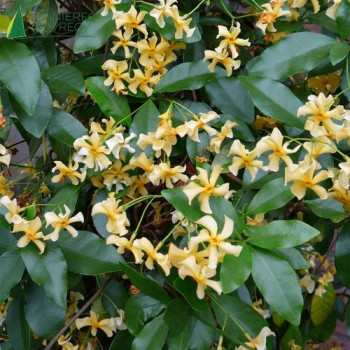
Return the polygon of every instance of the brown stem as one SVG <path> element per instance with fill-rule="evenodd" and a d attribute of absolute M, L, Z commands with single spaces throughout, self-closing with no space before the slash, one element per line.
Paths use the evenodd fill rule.
<path fill-rule="evenodd" d="M 224 175 L 237 184 L 241 186 L 243 185 L 243 181 L 239 178 L 230 173 L 228 173 L 224 174 Z"/>
<path fill-rule="evenodd" d="M 56 343 L 60 336 L 64 334 L 70 327 L 75 321 L 75 320 L 81 316 L 94 301 L 99 295 L 108 285 L 113 279 L 114 278 L 114 274 L 112 274 L 101 286 L 88 300 L 83 306 L 66 324 L 56 335 L 50 342 L 46 347 L 45 350 L 51 350 L 56 344 Z"/>

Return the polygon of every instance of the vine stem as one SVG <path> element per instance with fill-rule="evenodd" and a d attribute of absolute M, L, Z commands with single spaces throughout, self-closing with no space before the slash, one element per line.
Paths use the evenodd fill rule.
<path fill-rule="evenodd" d="M 83 306 L 67 323 L 56 335 L 49 343 L 46 347 L 45 350 L 51 350 L 56 344 L 60 336 L 64 334 L 76 320 L 76 319 L 80 317 L 101 293 L 108 285 L 113 279 L 114 278 L 114 274 L 112 274 L 99 288 L 88 300 Z"/>

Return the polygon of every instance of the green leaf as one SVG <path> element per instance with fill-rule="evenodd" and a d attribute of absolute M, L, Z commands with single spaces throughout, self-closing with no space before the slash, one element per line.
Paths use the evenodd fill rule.
<path fill-rule="evenodd" d="M 208 158 L 210 158 L 210 153 L 206 149 L 210 144 L 210 140 L 209 136 L 206 132 L 200 131 L 198 135 L 199 137 L 200 142 L 196 142 L 192 140 L 189 138 L 187 138 L 186 143 L 186 147 L 187 153 L 192 163 L 195 164 L 196 162 L 196 156 L 200 157 L 204 156 Z"/>
<path fill-rule="evenodd" d="M 237 78 L 229 77 L 218 79 L 206 85 L 205 88 L 211 103 L 217 107 L 224 113 L 230 114 L 242 121 L 249 124 L 253 123 L 255 118 L 254 107 L 252 100 L 246 89 L 243 86 L 241 82 Z"/>
<path fill-rule="evenodd" d="M 111 344 L 109 348 L 109 350 L 119 350 L 121 349 L 130 350 L 133 339 L 132 335 L 126 330 L 122 331 L 118 331 L 116 335 L 115 335 Z"/>
<path fill-rule="evenodd" d="M 0 304 L 2 304 L 9 295 L 12 287 L 19 283 L 22 277 L 25 267 L 23 262 L 21 258 L 20 249 L 15 249 L 17 250 L 10 251 L 0 256 Z"/>
<path fill-rule="evenodd" d="M 253 254 L 252 273 L 253 278 L 257 286 L 267 302 L 287 321 L 294 325 L 299 325 L 301 314 L 303 306 L 303 299 L 297 276 L 289 263 L 279 257 L 271 252 L 264 250 L 255 248 L 251 250 Z"/>
<path fill-rule="evenodd" d="M 330 58 L 332 65 L 335 65 L 342 61 L 346 58 L 348 54 L 350 49 L 349 45 L 343 42 L 338 42 L 333 45 L 331 50 L 330 53 Z M 349 14 L 350 16 L 350 11 Z"/>
<path fill-rule="evenodd" d="M 79 69 L 71 65 L 67 64 L 62 64 L 51 67 L 44 71 L 42 75 L 43 79 L 49 87 L 51 92 L 58 95 L 72 93 L 76 94 L 81 95 L 85 93 L 84 80 L 83 76 Z"/>
<path fill-rule="evenodd" d="M 40 92 L 40 70 L 36 60 L 28 48 L 23 44 L 13 40 L 0 39 L 0 72 L 1 70 L 0 80 L 10 92 L 11 94 L 22 107 L 28 115 L 33 115 Z"/>
<path fill-rule="evenodd" d="M 131 346 L 131 350 L 147 350 L 162 349 L 167 335 L 168 333 L 168 329 L 163 320 L 161 315 L 160 315 L 147 324 L 142 330 L 135 338 Z"/>
<path fill-rule="evenodd" d="M 13 349 L 30 349 L 31 347 L 32 338 L 31 331 L 26 319 L 24 312 L 24 301 L 22 298 L 12 300 L 9 306 L 6 319 L 6 323 L 8 335 Z"/>
<path fill-rule="evenodd" d="M 252 257 L 250 249 L 248 245 L 244 245 L 243 249 L 238 257 L 234 257 L 233 255 L 226 254 L 224 258 L 220 272 L 220 280 L 222 285 L 223 293 L 227 294 L 232 292 L 242 286 L 249 276 L 251 272 L 252 266 Z"/>
<path fill-rule="evenodd" d="M 319 235 L 319 231 L 304 222 L 297 220 L 276 220 L 262 226 L 256 227 L 247 227 L 247 231 L 249 232 L 249 236 L 247 240 L 249 243 L 259 247 L 268 249 L 291 248 L 307 242 L 313 238 Z"/>
<path fill-rule="evenodd" d="M 57 246 L 46 244 L 45 251 L 43 254 L 38 254 L 37 248 L 32 245 L 27 246 L 21 250 L 21 255 L 25 265 L 32 280 L 40 286 L 48 297 L 60 307 L 64 309 L 66 308 L 67 287 L 67 264 L 61 251 Z"/>
<path fill-rule="evenodd" d="M 127 274 L 133 285 L 134 285 L 139 289 L 145 294 L 164 303 L 168 303 L 170 299 L 168 295 L 160 284 L 154 280 L 148 277 L 144 276 L 126 264 L 124 262 L 121 267 L 123 271 Z"/>
<path fill-rule="evenodd" d="M 294 344 L 298 345 L 302 347 L 303 343 L 303 338 L 301 332 L 298 327 L 290 325 L 287 330 L 284 334 L 281 341 L 281 349 L 284 350 L 291 350 L 291 347 L 289 343 L 294 340 Z"/>
<path fill-rule="evenodd" d="M 112 19 L 112 15 L 111 11 L 107 16 L 101 16 L 102 9 L 98 11 L 98 12 L 84 20 L 78 29 L 75 36 L 73 49 L 74 53 L 80 53 L 86 51 L 92 50 L 96 50 L 102 47 L 115 30 L 115 24 Z"/>
<path fill-rule="evenodd" d="M 298 73 L 308 72 L 314 68 L 326 58 L 327 58 L 333 45 L 336 41 L 330 37 L 325 35 L 313 32 L 302 32 L 298 33 L 293 33 L 285 37 L 276 44 L 267 49 L 259 56 L 251 60 L 246 67 L 251 76 L 267 77 L 278 80 L 292 76 Z M 275 100 L 278 97 L 274 96 Z"/>
<path fill-rule="evenodd" d="M 322 324 L 317 326 L 312 324 L 313 323 L 310 324 L 309 335 L 315 342 L 322 343 L 326 342 L 334 333 L 335 328 L 337 323 L 336 316 L 335 312 L 333 312 Z"/>
<path fill-rule="evenodd" d="M 13 101 L 12 106 L 20 122 L 24 129 L 35 137 L 40 138 L 46 129 L 48 125 L 51 118 L 52 112 L 52 97 L 49 90 L 47 85 L 41 80 L 41 91 L 36 105 L 34 114 L 32 116 L 28 115 L 16 101 Z"/>
<path fill-rule="evenodd" d="M 315 214 L 319 217 L 324 218 L 331 219 L 335 221 L 339 221 L 341 220 L 347 215 L 343 208 L 343 206 L 336 200 L 332 198 L 328 198 L 324 200 L 319 199 L 311 200 L 305 200 L 305 203 L 312 211 Z"/>
<path fill-rule="evenodd" d="M 105 241 L 92 232 L 86 231 L 77 231 L 80 233 L 75 238 L 68 234 L 61 234 L 58 243 L 67 262 L 68 270 L 74 273 L 85 275 L 96 275 L 104 273 L 112 272 L 121 270 L 121 262 L 123 262 L 123 258 L 119 255 L 114 247 L 106 245 Z"/>
<path fill-rule="evenodd" d="M 325 10 L 324 12 L 312 13 L 307 16 L 310 22 L 326 29 L 334 33 L 337 33 L 337 26 L 335 20 L 326 15 Z"/>
<path fill-rule="evenodd" d="M 25 30 L 24 25 L 21 8 L 20 9 L 14 16 L 7 28 L 6 34 L 8 39 L 12 39 L 17 38 L 26 37 L 26 33 Z"/>
<path fill-rule="evenodd" d="M 107 116 L 112 116 L 117 122 L 121 122 L 122 125 L 130 126 L 131 122 L 131 113 L 127 98 L 121 95 L 117 95 L 114 91 L 110 91 L 110 88 L 105 86 L 103 77 L 91 77 L 87 79 L 87 87 L 92 96 L 99 106 L 102 112 Z"/>
<path fill-rule="evenodd" d="M 295 197 L 290 190 L 290 186 L 284 186 L 284 178 L 281 177 L 273 180 L 264 185 L 260 190 L 255 196 L 249 205 L 247 211 L 247 215 L 255 215 L 261 213 L 265 213 L 269 211 L 283 207 L 285 205 Z"/>
<path fill-rule="evenodd" d="M 314 294 L 311 301 L 311 308 L 310 313 L 313 324 L 317 326 L 322 324 L 329 316 L 333 310 L 335 303 L 335 299 L 336 297 L 333 285 L 329 282 L 325 287 L 325 293 L 321 296 Z"/>
<path fill-rule="evenodd" d="M 335 251 L 335 265 L 337 272 L 337 274 L 342 283 L 347 287 L 350 288 L 350 271 L 349 267 L 350 255 L 350 223 L 348 220 L 343 227 L 337 240 Z"/>
<path fill-rule="evenodd" d="M 350 332 L 350 305 L 349 303 L 346 309 L 345 315 L 345 319 L 346 331 L 349 336 Z"/>
<path fill-rule="evenodd" d="M 337 28 L 338 32 L 343 39 L 346 39 L 350 34 L 350 25 L 349 21 L 350 15 L 350 4 L 349 0 L 345 0 L 341 2 L 336 15 L 336 20 Z"/>
<path fill-rule="evenodd" d="M 303 128 L 303 123 L 300 119 L 296 117 L 299 107 L 302 106 L 302 102 L 291 92 L 289 88 L 284 85 L 269 78 L 254 77 L 252 76 L 248 77 L 242 76 L 239 78 L 243 85 L 248 91 L 252 99 L 254 104 L 261 112 L 270 117 L 274 118 L 292 126 Z"/>
<path fill-rule="evenodd" d="M 166 305 L 156 299 L 143 294 L 138 294 L 130 298 L 126 304 L 124 309 L 126 320 L 127 328 L 130 333 L 135 336 L 141 331 L 147 321 L 153 318 L 158 315 L 161 311 L 165 309 Z"/>
<path fill-rule="evenodd" d="M 179 299 L 172 299 L 167 306 L 166 310 L 163 317 L 164 322 L 168 328 L 171 334 L 178 334 L 182 332 L 186 326 L 186 323 L 189 316 L 189 311 L 187 305 Z"/>
<path fill-rule="evenodd" d="M 73 213 L 75 208 L 79 195 L 80 186 L 70 185 L 66 185 L 59 191 L 56 194 L 46 205 L 46 207 L 44 211 L 45 213 L 54 211 L 57 214 L 64 212 L 65 212 L 64 207 L 65 204 Z"/>
<path fill-rule="evenodd" d="M 307 269 L 311 268 L 309 263 L 297 249 L 293 248 L 287 248 L 285 249 L 278 249 L 274 252 L 278 254 L 283 258 L 283 259 L 289 262 L 293 269 L 298 270 L 303 269 Z"/>
<path fill-rule="evenodd" d="M 55 28 L 58 18 L 58 8 L 55 0 L 43 0 L 37 8 L 35 14 L 35 27 L 37 32 L 44 36 L 49 36 Z"/>
<path fill-rule="evenodd" d="M 174 92 L 184 90 L 195 90 L 200 88 L 204 86 L 209 82 L 217 78 L 221 78 L 225 75 L 223 70 L 218 70 L 214 73 L 211 73 L 208 68 L 208 64 L 204 62 L 200 61 L 201 62 L 182 63 L 169 70 L 166 74 L 160 81 L 158 85 L 154 88 L 154 93 L 170 92 Z"/>
<path fill-rule="evenodd" d="M 0 255 L 1 255 L 9 251 L 13 250 L 17 248 L 17 241 L 13 234 L 6 228 L 2 226 L 0 226 Z"/>
<path fill-rule="evenodd" d="M 24 296 L 26 301 L 25 310 L 25 315 L 31 329 L 39 336 L 49 340 L 53 338 L 62 328 L 64 326 L 66 314 L 66 310 L 61 308 L 55 303 L 51 301 L 40 287 L 33 283 L 29 283 L 26 287 Z"/>
<path fill-rule="evenodd" d="M 57 53 L 54 39 L 50 37 L 46 38 L 38 37 L 32 37 L 28 42 L 27 46 L 33 54 L 39 66 L 41 71 L 43 71 L 56 64 L 57 62 Z"/>

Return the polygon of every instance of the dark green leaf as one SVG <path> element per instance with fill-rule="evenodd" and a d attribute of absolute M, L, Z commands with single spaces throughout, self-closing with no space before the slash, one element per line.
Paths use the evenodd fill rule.
<path fill-rule="evenodd" d="M 71 65 L 66 64 L 62 64 L 51 67 L 44 71 L 42 75 L 43 79 L 48 85 L 52 93 L 59 94 L 63 94 L 74 93 L 80 95 L 84 94 L 85 90 L 84 85 L 84 81 L 83 76 L 79 69 Z"/>
<path fill-rule="evenodd" d="M 249 205 L 247 211 L 247 215 L 255 215 L 261 213 L 265 213 L 272 210 L 280 208 L 287 204 L 291 200 L 295 197 L 290 190 L 290 186 L 284 186 L 284 178 L 278 178 L 269 182 L 263 186 L 253 199 Z"/>
<path fill-rule="evenodd" d="M 51 301 L 40 287 L 33 283 L 26 285 L 25 296 L 26 303 L 25 308 L 25 316 L 32 330 L 39 336 L 49 340 L 53 338 L 62 328 L 64 326 L 66 314 L 66 310 L 61 308 L 55 303 Z"/>
<path fill-rule="evenodd" d="M 274 118 L 292 126 L 303 128 L 303 123 L 300 119 L 296 117 L 298 109 L 302 104 L 300 100 L 284 85 L 268 78 L 252 77 L 254 76 L 248 77 L 240 76 L 240 80 L 251 96 L 254 104 L 261 112 L 270 117 Z"/>
<path fill-rule="evenodd" d="M 220 272 L 220 279 L 222 287 L 224 293 L 230 293 L 238 288 L 243 285 L 248 278 L 251 272 L 252 264 L 252 256 L 249 247 L 246 244 L 238 257 L 232 255 L 226 254 L 224 258 Z"/>
<path fill-rule="evenodd" d="M 2 38 L 0 41 L 0 69 L 1 73 L 0 77 L 0 81 L 4 84 L 11 94 L 29 115 L 33 115 L 40 92 L 40 70 L 36 60 L 28 48 L 23 44 L 13 40 L 7 40 Z"/>
<path fill-rule="evenodd" d="M 350 221 L 345 223 L 345 224 L 337 240 L 335 254 L 335 265 L 337 272 L 338 276 L 343 284 L 350 289 L 350 271 L 349 267 L 350 255 Z"/>
<path fill-rule="evenodd" d="M 208 68 L 208 64 L 201 61 L 199 62 L 183 63 L 178 65 L 171 69 L 166 74 L 160 81 L 158 85 L 154 88 L 154 93 L 169 92 L 174 92 L 184 90 L 195 90 L 200 88 L 204 86 L 211 81 L 215 79 L 223 77 L 225 75 L 223 70 L 218 70 L 214 73 L 211 73 Z"/>
<path fill-rule="evenodd" d="M 248 242 L 256 246 L 267 249 L 290 248 L 294 247 L 307 242 L 313 238 L 319 235 L 319 231 L 305 223 L 298 220 L 276 220 L 262 226 L 256 227 L 246 227 L 249 233 Z"/>
<path fill-rule="evenodd" d="M 346 309 L 345 318 L 346 331 L 349 336 L 350 332 L 350 305 L 349 303 Z"/>
<path fill-rule="evenodd" d="M 43 71 L 56 64 L 57 62 L 57 53 L 54 39 L 52 38 L 33 37 L 32 40 L 28 41 L 27 45 L 33 54 L 36 59 L 41 70 Z"/>
<path fill-rule="evenodd" d="M 254 281 L 267 302 L 287 321 L 294 325 L 298 325 L 300 321 L 301 313 L 303 306 L 303 300 L 300 286 L 296 275 L 293 269 L 287 262 L 271 252 L 265 250 L 254 248 L 252 251 L 253 255 L 252 274 Z"/>
<path fill-rule="evenodd" d="M 182 332 L 186 326 L 186 323 L 189 316 L 189 311 L 187 305 L 178 299 L 173 299 L 167 306 L 163 319 L 171 334 L 178 334 Z"/>
<path fill-rule="evenodd" d="M 8 252 L 0 256 L 0 304 L 2 304 L 9 295 L 12 287 L 19 283 L 22 277 L 25 267 L 23 262 L 21 258 L 20 250 L 16 249 Z"/>
<path fill-rule="evenodd" d="M 124 309 L 128 331 L 135 336 L 141 331 L 147 321 L 153 318 L 158 315 L 161 311 L 165 309 L 166 305 L 159 301 L 146 295 L 142 294 L 138 294 L 130 298 L 126 304 Z"/>
<path fill-rule="evenodd" d="M 133 339 L 133 338 L 127 330 L 123 331 L 118 331 L 113 340 L 109 348 L 109 350 L 119 350 L 121 349 L 126 350 L 130 350 Z"/>
<path fill-rule="evenodd" d="M 326 15 L 326 13 L 324 12 L 320 12 L 316 13 L 312 13 L 307 16 L 307 17 L 310 21 L 310 22 L 326 29 L 334 33 L 337 33 L 337 26 L 335 20 Z"/>
<path fill-rule="evenodd" d="M 168 332 L 168 329 L 163 320 L 162 315 L 155 318 L 144 327 L 141 331 L 135 338 L 131 346 L 131 350 L 147 350 L 162 349 L 164 343 Z"/>
<path fill-rule="evenodd" d="M 285 333 L 282 338 L 281 342 L 281 346 L 282 350 L 291 350 L 291 346 L 290 344 L 294 339 L 294 344 L 301 346 L 303 345 L 303 338 L 301 332 L 298 327 L 290 325 Z"/>
<path fill-rule="evenodd" d="M 253 123 L 255 118 L 254 107 L 252 100 L 246 89 L 243 87 L 241 82 L 237 78 L 229 77 L 218 79 L 205 86 L 210 101 L 224 113 L 230 114 L 242 121 L 249 124 Z"/>
<path fill-rule="evenodd" d="M 37 248 L 32 245 L 27 246 L 21 250 L 21 255 L 31 279 L 41 287 L 49 299 L 56 303 L 60 307 L 64 309 L 66 308 L 67 287 L 67 264 L 61 251 L 57 246 L 47 244 L 43 254 L 38 254 Z"/>
<path fill-rule="evenodd" d="M 297 249 L 293 248 L 287 248 L 285 249 L 277 249 L 275 252 L 280 255 L 281 255 L 283 259 L 289 262 L 293 269 L 298 270 L 303 269 L 307 269 L 311 268 L 309 263 Z"/>
<path fill-rule="evenodd" d="M 310 331 L 309 336 L 316 342 L 323 343 L 327 341 L 331 336 L 333 334 L 336 327 L 337 322 L 336 321 L 336 315 L 334 311 L 328 318 L 326 321 L 325 321 L 320 325 L 316 326 L 311 323 L 309 333 Z"/>
<path fill-rule="evenodd" d="M 0 255 L 9 251 L 17 248 L 17 241 L 13 234 L 6 228 L 2 226 L 0 226 Z"/>
<path fill-rule="evenodd" d="M 73 51 L 76 53 L 80 53 L 85 51 L 94 50 L 98 49 L 103 46 L 108 39 L 112 34 L 115 29 L 115 24 L 112 18 L 111 12 L 106 16 L 101 16 L 102 9 L 98 11 L 98 12 L 84 20 L 78 29 L 75 37 L 74 42 Z"/>
<path fill-rule="evenodd" d="M 331 219 L 335 221 L 338 221 L 342 219 L 347 215 L 343 208 L 343 206 L 336 200 L 332 198 L 328 198 L 324 200 L 319 199 L 311 200 L 305 200 L 305 204 L 319 217 L 324 218 Z"/>
<path fill-rule="evenodd" d="M 325 293 L 321 296 L 314 294 L 311 301 L 311 308 L 310 313 L 313 324 L 317 326 L 322 324 L 329 316 L 333 310 L 335 303 L 335 297 L 336 297 L 333 285 L 329 282 L 325 287 Z"/>
<path fill-rule="evenodd" d="M 91 77 L 87 79 L 87 87 L 92 96 L 99 106 L 102 112 L 107 116 L 111 116 L 118 122 L 129 127 L 131 123 L 130 108 L 126 97 L 121 95 L 117 95 L 114 91 L 110 91 L 110 88 L 104 85 L 104 77 Z"/>
<path fill-rule="evenodd" d="M 345 0 L 341 2 L 336 14 L 336 21 L 338 32 L 343 39 L 345 39 L 349 37 L 350 33 L 350 25 L 349 21 L 350 15 L 350 2 L 347 0 Z"/>
<path fill-rule="evenodd" d="M 301 32 L 299 33 L 293 33 L 285 37 L 276 44 L 267 49 L 259 56 L 248 63 L 247 68 L 249 75 L 254 76 L 268 77 L 277 80 L 286 78 L 294 75 L 298 73 L 308 72 L 314 68 L 328 56 L 335 40 L 328 36 L 313 32 Z"/>
<path fill-rule="evenodd" d="M 48 36 L 55 28 L 58 18 L 58 8 L 55 0 L 43 0 L 40 4 L 36 10 L 35 15 L 35 25 L 36 31 L 44 36 Z"/>
<path fill-rule="evenodd" d="M 73 212 L 75 208 L 79 195 L 80 186 L 70 185 L 66 185 L 59 191 L 56 194 L 47 204 L 45 209 L 45 213 L 48 212 L 52 212 L 52 211 L 58 214 L 66 211 L 64 209 L 64 205 L 66 205 Z"/>
<path fill-rule="evenodd" d="M 350 48 L 346 43 L 342 42 L 338 42 L 332 46 L 332 48 L 330 52 L 330 59 L 332 64 L 335 65 L 344 60 L 347 56 L 349 52 Z M 350 11 L 349 14 L 350 16 Z"/>

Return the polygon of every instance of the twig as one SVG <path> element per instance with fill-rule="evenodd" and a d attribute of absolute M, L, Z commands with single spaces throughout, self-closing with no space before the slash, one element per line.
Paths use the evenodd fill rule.
<path fill-rule="evenodd" d="M 223 174 L 237 184 L 241 186 L 243 185 L 243 181 L 239 178 L 230 173 L 225 173 L 227 174 Z"/>
<path fill-rule="evenodd" d="M 104 58 L 104 62 L 106 62 L 108 58 L 109 48 L 110 43 L 109 40 L 108 40 L 105 45 Z M 107 77 L 107 70 L 105 70 L 103 74 L 104 74 L 104 77 Z"/>
<path fill-rule="evenodd" d="M 64 334 L 70 327 L 75 321 L 75 320 L 81 316 L 94 301 L 113 279 L 115 276 L 113 273 L 101 286 L 89 299 L 83 306 L 68 322 L 56 335 L 50 342 L 45 349 L 46 350 L 51 350 L 56 344 L 56 343 L 60 336 Z"/>

